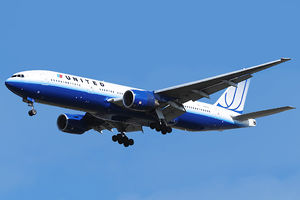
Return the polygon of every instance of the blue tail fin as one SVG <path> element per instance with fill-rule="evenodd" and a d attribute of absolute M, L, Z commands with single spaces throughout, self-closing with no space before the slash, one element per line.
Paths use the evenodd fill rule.
<path fill-rule="evenodd" d="M 243 111 L 247 94 L 250 82 L 250 79 L 248 79 L 239 83 L 238 83 L 237 87 L 229 86 L 226 90 L 222 95 L 217 101 L 214 105 L 236 112 L 241 114 Z"/>

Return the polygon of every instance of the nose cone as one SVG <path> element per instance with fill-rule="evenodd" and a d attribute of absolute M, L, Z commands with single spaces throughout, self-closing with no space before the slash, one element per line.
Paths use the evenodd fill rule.
<path fill-rule="evenodd" d="M 5 82 L 6 87 L 7 87 L 9 90 L 12 85 L 12 83 L 8 78 Z"/>
<path fill-rule="evenodd" d="M 6 87 L 11 91 L 15 93 L 16 92 L 20 90 L 20 89 L 17 82 L 13 81 L 14 80 L 7 79 L 5 82 Z"/>

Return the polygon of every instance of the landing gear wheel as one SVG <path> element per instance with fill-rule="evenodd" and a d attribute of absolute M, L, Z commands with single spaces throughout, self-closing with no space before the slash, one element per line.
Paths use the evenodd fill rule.
<path fill-rule="evenodd" d="M 166 126 L 166 129 L 167 133 L 171 133 L 172 132 L 172 128 L 168 126 L 167 128 Z"/>
<path fill-rule="evenodd" d="M 124 137 L 123 138 L 123 144 L 128 143 L 128 137 L 126 136 Z"/>
<path fill-rule="evenodd" d="M 123 142 L 123 138 L 121 134 L 117 134 L 117 140 L 119 144 L 122 144 Z"/>
<path fill-rule="evenodd" d="M 35 109 L 31 109 L 33 110 L 28 111 L 29 116 L 33 116 L 37 114 L 37 111 Z"/>
<path fill-rule="evenodd" d="M 166 128 L 163 128 L 161 131 L 161 132 L 164 136 L 167 132 Z"/>
<path fill-rule="evenodd" d="M 155 129 L 156 127 L 155 123 L 151 123 L 150 126 L 151 129 Z"/>
<path fill-rule="evenodd" d="M 118 139 L 118 143 L 121 144 L 123 143 L 123 139 L 121 138 L 122 139 Z"/>
<path fill-rule="evenodd" d="M 115 135 L 117 136 L 117 139 L 118 141 L 122 139 L 122 135 L 120 134 Z"/>
<path fill-rule="evenodd" d="M 118 139 L 117 135 L 113 135 L 112 138 L 113 143 L 114 142 L 118 141 Z"/>
<path fill-rule="evenodd" d="M 129 145 L 133 146 L 132 145 L 134 144 L 134 140 L 133 139 L 129 139 L 128 141 Z"/>
<path fill-rule="evenodd" d="M 129 141 L 127 140 L 129 139 L 125 140 L 123 144 L 125 146 L 123 147 L 128 147 L 129 145 Z"/>
<path fill-rule="evenodd" d="M 158 132 L 160 132 L 162 127 L 160 127 L 162 126 L 158 123 L 153 124 L 155 125 L 155 130 Z"/>

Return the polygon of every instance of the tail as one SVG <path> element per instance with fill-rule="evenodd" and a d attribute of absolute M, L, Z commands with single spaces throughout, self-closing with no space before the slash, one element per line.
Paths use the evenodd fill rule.
<path fill-rule="evenodd" d="M 238 83 L 236 87 L 235 86 L 231 86 L 226 89 L 226 90 L 222 95 L 217 101 L 214 105 L 236 112 L 241 114 L 243 111 L 247 94 L 250 82 L 250 79 L 248 79 L 239 83 Z"/>

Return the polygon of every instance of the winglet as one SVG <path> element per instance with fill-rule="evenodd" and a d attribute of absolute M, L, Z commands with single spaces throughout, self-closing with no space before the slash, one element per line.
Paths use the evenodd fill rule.
<path fill-rule="evenodd" d="M 286 106 L 290 109 L 296 109 L 296 107 L 290 106 Z"/>
<path fill-rule="evenodd" d="M 291 58 L 281 58 L 281 61 L 284 62 L 291 60 Z"/>

